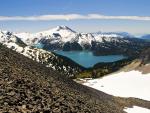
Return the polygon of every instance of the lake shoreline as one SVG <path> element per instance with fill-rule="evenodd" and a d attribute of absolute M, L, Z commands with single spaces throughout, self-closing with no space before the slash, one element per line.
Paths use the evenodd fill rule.
<path fill-rule="evenodd" d="M 123 55 L 108 55 L 96 56 L 90 51 L 69 51 L 55 50 L 56 51 L 52 51 L 52 52 L 66 57 L 69 58 L 75 62 L 81 65 L 86 68 L 92 68 L 95 64 L 100 63 L 109 63 L 117 61 L 124 59 L 127 59 L 127 57 Z"/>

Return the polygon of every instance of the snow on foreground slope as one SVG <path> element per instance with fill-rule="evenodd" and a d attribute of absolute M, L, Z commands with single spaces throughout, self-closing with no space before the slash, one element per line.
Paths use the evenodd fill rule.
<path fill-rule="evenodd" d="M 124 111 L 126 111 L 128 113 L 150 113 L 150 110 L 148 109 L 136 106 L 133 106 L 133 108 L 125 108 Z"/>
<path fill-rule="evenodd" d="M 100 79 L 97 79 L 89 80 L 82 84 L 96 89 L 102 91 L 111 95 L 122 97 L 133 97 L 150 101 L 150 73 L 146 74 L 142 74 L 141 72 L 132 70 L 134 71 L 125 72 L 121 72 L 113 74 L 109 76 L 104 77 Z"/>

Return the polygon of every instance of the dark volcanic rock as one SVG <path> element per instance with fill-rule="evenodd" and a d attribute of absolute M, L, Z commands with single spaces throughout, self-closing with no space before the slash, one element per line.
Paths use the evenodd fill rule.
<path fill-rule="evenodd" d="M 14 113 L 19 112 L 26 113 L 35 112 L 40 113 L 38 112 L 51 113 L 123 113 L 123 108 L 124 108 L 123 104 L 124 100 L 119 100 L 114 97 L 90 88 L 80 85 L 69 79 L 62 76 L 57 72 L 50 69 L 23 56 L 11 50 L 0 45 L 0 113 L 7 112 Z M 132 102 L 129 102 L 132 106 Z"/>
<path fill-rule="evenodd" d="M 121 107 L 114 101 L 113 97 L 97 91 L 78 84 L 69 79 L 65 78 L 49 68 L 45 68 L 45 66 L 39 64 L 15 52 L 4 47 L 0 46 L 0 112 L 43 112 L 47 113 L 51 112 L 56 113 L 67 113 L 77 113 L 75 112 L 81 113 L 85 113 L 83 112 L 89 113 L 121 113 L 122 111 Z"/>
<path fill-rule="evenodd" d="M 80 44 L 76 42 L 71 42 L 73 43 L 67 42 L 66 42 L 63 47 L 63 51 L 77 51 L 82 50 L 82 48 Z"/>
<path fill-rule="evenodd" d="M 150 63 L 150 48 L 147 48 L 144 50 L 143 51 L 141 54 L 140 58 L 141 58 L 143 63 L 146 64 Z"/>

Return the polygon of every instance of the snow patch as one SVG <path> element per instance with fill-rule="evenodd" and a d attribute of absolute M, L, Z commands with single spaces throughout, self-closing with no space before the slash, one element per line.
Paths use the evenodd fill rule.
<path fill-rule="evenodd" d="M 131 71 L 127 72 L 122 72 L 113 74 L 109 76 L 104 77 L 99 79 L 95 79 L 89 80 L 82 84 L 96 89 L 102 91 L 111 95 L 122 97 L 131 97 L 138 98 L 150 101 L 150 73 L 148 74 L 142 74 L 141 72 L 137 71 Z"/>
<path fill-rule="evenodd" d="M 124 111 L 128 113 L 150 113 L 150 109 L 148 109 L 136 106 L 133 106 L 133 108 L 125 108 Z"/>

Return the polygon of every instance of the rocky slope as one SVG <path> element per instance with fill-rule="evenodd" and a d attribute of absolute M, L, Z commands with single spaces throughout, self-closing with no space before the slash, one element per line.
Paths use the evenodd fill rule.
<path fill-rule="evenodd" d="M 145 64 L 148 63 L 146 64 L 150 63 L 150 48 L 146 48 L 141 54 L 140 58 L 141 58 L 144 64 Z"/>
<path fill-rule="evenodd" d="M 123 113 L 122 108 L 118 101 L 116 101 L 113 97 L 103 93 L 86 87 L 78 84 L 74 82 L 69 79 L 63 77 L 57 72 L 43 66 L 19 54 L 0 45 L 0 101 L 0 112 L 11 112 L 9 113 L 18 112 L 23 112 L 21 113 L 29 112 L 33 112 L 56 113 L 86 113 Z"/>
<path fill-rule="evenodd" d="M 60 74 L 56 71 L 44 66 L 12 50 L 0 45 L 0 112 L 4 113 L 8 112 L 9 113 L 13 113 L 20 112 L 24 113 L 29 112 L 58 113 L 124 113 L 123 109 L 130 106 L 130 107 L 134 105 L 149 108 L 150 102 L 138 99 L 131 98 L 127 99 L 121 98 L 117 98 L 87 87 L 81 85 L 76 83 Z"/>

